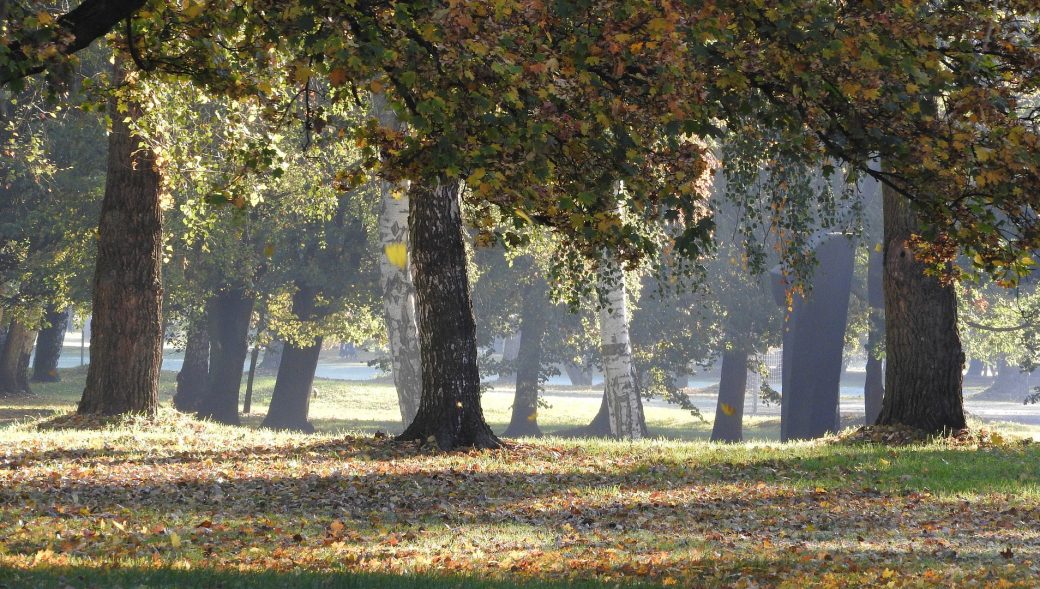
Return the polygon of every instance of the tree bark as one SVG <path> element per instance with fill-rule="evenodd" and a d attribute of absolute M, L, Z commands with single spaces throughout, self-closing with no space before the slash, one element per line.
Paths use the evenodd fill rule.
<path fill-rule="evenodd" d="M 865 425 L 874 425 L 880 413 L 884 394 L 884 368 L 882 360 L 876 356 L 876 349 L 884 339 L 883 258 L 881 252 L 871 248 L 868 259 L 868 334 L 866 349 L 867 360 L 865 370 L 864 393 Z"/>
<path fill-rule="evenodd" d="M 403 424 L 411 424 L 418 410 L 422 389 L 422 372 L 420 358 L 418 331 L 415 315 L 415 289 L 412 279 L 410 256 L 408 215 L 409 211 L 409 199 L 406 192 L 395 196 L 394 186 L 384 181 L 381 185 L 381 209 L 379 219 L 379 235 L 384 254 L 380 261 L 380 283 L 393 377 Z"/>
<path fill-rule="evenodd" d="M 29 375 L 28 368 L 36 333 L 17 320 L 13 320 L 9 326 L 3 347 L 0 351 L 0 397 L 24 397 L 32 394 L 29 382 Z"/>
<path fill-rule="evenodd" d="M 260 350 L 259 342 L 254 344 L 250 354 L 250 358 L 247 376 L 247 382 L 242 412 L 247 415 L 251 413 L 251 409 L 253 396 L 255 375 L 256 373 Z"/>
<path fill-rule="evenodd" d="M 262 373 L 271 374 L 276 374 L 279 369 L 284 345 L 283 341 L 275 339 L 270 341 L 265 347 L 263 357 L 257 369 Z"/>
<path fill-rule="evenodd" d="M 208 326 L 205 315 L 191 319 L 188 326 L 183 365 L 176 378 L 177 383 L 176 392 L 173 398 L 174 407 L 178 410 L 184 412 L 196 412 L 205 393 L 208 379 L 210 346 Z"/>
<path fill-rule="evenodd" d="M 571 362 L 564 363 L 564 368 L 572 385 L 575 386 L 582 386 L 587 387 L 592 385 L 592 376 L 591 371 Z"/>
<path fill-rule="evenodd" d="M 710 440 L 716 442 L 742 442 L 742 422 L 745 396 L 747 386 L 748 354 L 745 350 L 731 349 L 724 352 L 722 359 L 721 374 L 715 419 Z"/>
<path fill-rule="evenodd" d="M 162 212 L 160 204 L 160 180 L 154 153 L 132 135 L 125 119 L 139 117 L 142 113 L 140 105 L 130 102 L 126 112 L 119 112 L 114 97 L 109 105 L 112 122 L 109 145 L 106 183 L 98 231 L 97 257 L 93 293 L 91 332 L 91 356 L 85 389 L 78 409 L 79 413 L 111 415 L 132 412 L 154 414 L 158 406 L 158 387 L 163 338 L 161 317 L 162 287 Z M 122 79 L 122 65 L 117 58 L 114 77 L 117 82 Z"/>
<path fill-rule="evenodd" d="M 262 426 L 274 429 L 291 430 L 313 433 L 314 428 L 308 421 L 309 402 L 322 342 L 320 337 L 306 346 L 289 341 L 285 342 L 283 353 L 270 405 Z M 312 320 L 318 294 L 316 289 L 298 286 L 297 290 L 293 297 L 293 314 L 302 321 Z"/>
<path fill-rule="evenodd" d="M 84 0 L 75 8 L 57 19 L 58 31 L 56 48 L 60 54 L 71 55 L 89 46 L 94 40 L 105 35 L 118 23 L 130 17 L 145 4 L 145 0 Z M 45 66 L 36 59 L 38 46 L 23 47 L 17 41 L 6 48 L 10 51 L 6 56 L 10 61 L 0 67 L 0 88 L 14 80 L 44 71 Z"/>
<path fill-rule="evenodd" d="M 840 379 L 842 370 L 843 347 L 853 269 L 854 253 L 848 238 L 839 234 L 831 234 L 824 237 L 816 249 L 818 264 L 812 282 L 812 288 L 805 297 L 795 296 L 794 305 L 785 327 L 783 353 L 781 416 L 781 440 L 813 439 L 838 430 L 839 424 Z"/>
<path fill-rule="evenodd" d="M 433 187 L 413 182 L 410 193 L 410 228 L 422 372 L 422 395 L 416 418 L 398 439 L 431 441 L 444 450 L 460 447 L 494 448 L 502 445 L 484 419 L 481 407 L 475 324 L 473 316 L 460 209 L 461 183 L 442 179 Z"/>
<path fill-rule="evenodd" d="M 604 381 L 611 435 L 616 438 L 634 440 L 644 437 L 645 421 L 633 372 L 625 286 L 623 272 L 617 262 L 606 254 L 603 259 L 599 275 L 600 289 L 605 292 L 604 304 L 600 311 L 601 352 L 604 371 Z"/>
<path fill-rule="evenodd" d="M 899 424 L 937 433 L 960 430 L 966 426 L 962 395 L 962 370 L 965 359 L 957 329 L 957 302 L 953 285 L 944 285 L 935 278 L 924 274 L 925 264 L 918 260 L 909 246 L 908 241 L 917 227 L 917 219 L 907 200 L 886 185 L 883 190 L 884 208 L 884 282 L 886 351 L 885 392 L 878 424 L 885 425 Z"/>
<path fill-rule="evenodd" d="M 547 284 L 539 277 L 535 277 L 532 283 L 524 288 L 520 322 L 520 338 L 517 356 L 516 385 L 510 423 L 503 435 L 509 437 L 542 436 L 537 420 L 538 399 L 541 367 L 542 346 L 547 320 L 547 310 L 548 300 L 546 296 Z"/>
<path fill-rule="evenodd" d="M 33 364 L 32 382 L 57 382 L 61 381 L 58 369 L 58 364 L 63 348 L 65 332 L 68 326 L 69 314 L 68 309 L 59 309 L 53 306 L 48 307 L 44 318 L 48 325 L 39 332 Z"/>
<path fill-rule="evenodd" d="M 238 404 L 245 359 L 248 352 L 248 332 L 255 299 L 242 287 L 232 287 L 217 294 L 211 301 L 207 309 L 210 345 L 209 371 L 206 390 L 198 411 L 199 416 L 232 425 L 240 425 Z"/>

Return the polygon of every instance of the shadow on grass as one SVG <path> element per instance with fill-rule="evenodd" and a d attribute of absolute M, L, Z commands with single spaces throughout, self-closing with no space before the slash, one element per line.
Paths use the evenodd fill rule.
<path fill-rule="evenodd" d="M 506 589 L 510 588 L 531 589 L 591 589 L 609 586 L 593 582 L 552 582 L 535 580 L 523 582 L 448 576 L 404 576 L 347 572 L 314 573 L 297 571 L 289 572 L 264 571 L 260 572 L 225 571 L 206 569 L 183 570 L 163 569 L 125 569 L 109 570 L 84 567 L 58 567 L 36 568 L 29 570 L 0 567 L 0 588 L 11 589 L 25 587 L 66 589 L 71 586 L 80 589 L 87 587 L 124 588 L 165 588 L 234 589 L 238 588 L 365 589 Z M 657 585 L 626 583 L 627 587 L 656 587 Z M 619 585 L 611 582 L 610 587 Z"/>

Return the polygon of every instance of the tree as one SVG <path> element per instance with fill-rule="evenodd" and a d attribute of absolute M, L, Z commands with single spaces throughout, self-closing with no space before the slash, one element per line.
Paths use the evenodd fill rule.
<path fill-rule="evenodd" d="M 549 301 L 547 295 L 547 285 L 543 277 L 535 275 L 527 285 L 522 286 L 522 304 L 520 312 L 520 341 L 516 364 L 515 392 L 510 422 L 503 435 L 509 437 L 538 436 L 542 433 L 537 423 L 539 391 L 541 387 L 543 341 L 549 317 Z"/>
<path fill-rule="evenodd" d="M 205 395 L 209 371 L 209 365 L 210 343 L 206 317 L 196 312 L 195 316 L 189 318 L 184 349 L 184 359 L 181 369 L 178 373 L 176 379 L 177 384 L 173 402 L 174 407 L 180 411 L 193 413 L 197 411 L 201 402 Z"/>
<path fill-rule="evenodd" d="M 957 300 L 953 286 L 925 273 L 928 265 L 912 247 L 910 241 L 920 222 L 913 209 L 895 190 L 887 186 L 883 189 L 884 211 L 884 302 L 886 318 L 885 339 L 886 360 L 885 375 L 885 394 L 877 424 L 882 425 L 902 424 L 938 433 L 956 431 L 966 427 L 962 396 L 962 372 L 965 358 L 957 329 Z"/>
<path fill-rule="evenodd" d="M 410 236 L 417 299 L 416 303 L 422 364 L 422 397 L 416 417 L 398 439 L 428 441 L 443 449 L 465 446 L 492 448 L 500 446 L 500 442 L 485 421 L 481 410 L 475 327 L 467 272 L 460 206 L 461 184 L 442 177 L 430 183 L 414 182 L 409 193 Z"/>
<path fill-rule="evenodd" d="M 64 342 L 64 338 L 69 318 L 69 310 L 65 308 L 59 308 L 52 304 L 47 310 L 44 316 L 45 327 L 40 330 L 37 340 L 36 351 L 33 361 L 33 371 L 31 381 L 36 382 L 60 382 L 60 377 L 57 369 Z"/>
<path fill-rule="evenodd" d="M 0 347 L 0 397 L 19 397 L 31 395 L 28 370 L 30 357 L 37 333 L 15 318 L 9 325 L 3 343 Z"/>
<path fill-rule="evenodd" d="M 394 381 L 403 423 L 409 426 L 416 415 L 421 397 L 422 381 L 417 328 L 415 316 L 415 295 L 411 272 L 408 217 L 409 199 L 406 189 L 397 189 L 390 183 L 382 182 L 380 186 L 381 208 L 379 215 L 379 235 L 383 253 L 380 262 L 380 284 L 384 309 L 384 319 Z"/>
<path fill-rule="evenodd" d="M 98 231 L 98 251 L 94 282 L 91 333 L 91 359 L 85 386 L 78 413 L 112 415 L 131 412 L 154 414 L 158 406 L 158 383 L 162 352 L 161 302 L 162 235 L 161 182 L 154 154 L 131 129 L 129 122 L 141 117 L 142 108 L 134 99 L 112 97 L 109 106 L 112 128 L 110 133 L 106 184 Z M 126 81 L 122 59 L 116 59 L 112 78 L 118 82 Z"/>

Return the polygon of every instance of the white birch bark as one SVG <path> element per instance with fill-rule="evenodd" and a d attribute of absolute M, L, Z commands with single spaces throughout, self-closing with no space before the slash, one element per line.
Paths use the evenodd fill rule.
<path fill-rule="evenodd" d="M 623 272 L 616 260 L 606 254 L 603 259 L 598 278 L 600 290 L 604 295 L 600 316 L 601 353 L 604 372 L 604 382 L 611 432 L 615 438 L 633 440 L 641 438 L 644 420 L 633 371 L 625 286 Z"/>
<path fill-rule="evenodd" d="M 421 393 L 421 369 L 417 325 L 415 315 L 415 292 L 410 270 L 408 215 L 409 200 L 405 189 L 395 195 L 393 185 L 383 182 L 380 187 L 382 203 L 379 218 L 379 234 L 382 253 L 380 264 L 380 284 L 394 381 L 397 392 L 402 419 L 405 426 L 409 425 L 417 414 Z"/>
<path fill-rule="evenodd" d="M 378 226 L 382 254 L 380 258 L 380 284 L 393 376 L 403 423 L 405 427 L 411 424 L 418 410 L 422 392 L 421 364 L 415 306 L 415 290 L 411 273 L 411 249 L 409 241 L 409 201 L 406 186 L 396 186 L 387 182 L 380 182 L 381 204 Z M 383 126 L 398 127 L 398 121 L 382 95 L 376 95 L 372 105 Z"/>

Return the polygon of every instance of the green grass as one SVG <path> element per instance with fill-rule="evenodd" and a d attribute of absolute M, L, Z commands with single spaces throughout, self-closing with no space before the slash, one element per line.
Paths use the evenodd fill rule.
<path fill-rule="evenodd" d="M 77 587 L 593 587 L 641 584 L 690 587 L 1035 586 L 1040 564 L 1040 446 L 1011 439 L 1006 429 L 988 444 L 937 441 L 902 447 L 823 441 L 781 444 L 771 440 L 721 446 L 697 440 L 657 438 L 636 443 L 552 438 L 525 440 L 498 451 L 441 453 L 372 436 L 374 430 L 398 428 L 392 389 L 384 385 L 322 382 L 311 409 L 321 432 L 310 436 L 200 422 L 165 408 L 156 420 L 128 419 L 96 429 L 39 429 L 49 418 L 24 416 L 30 412 L 69 412 L 82 388 L 82 372 L 72 371 L 63 383 L 38 387 L 39 397 L 0 407 L 9 422 L 0 428 L 0 587 Z M 593 395 L 566 394 L 538 416 L 548 430 L 585 423 L 599 402 Z M 689 428 L 701 437 L 710 426 L 653 409 L 651 429 Z M 487 396 L 489 420 L 500 429 L 508 418 L 508 404 Z M 253 424 L 259 422 L 272 382 L 261 378 Z M 164 399 L 173 381 L 164 374 Z"/>

